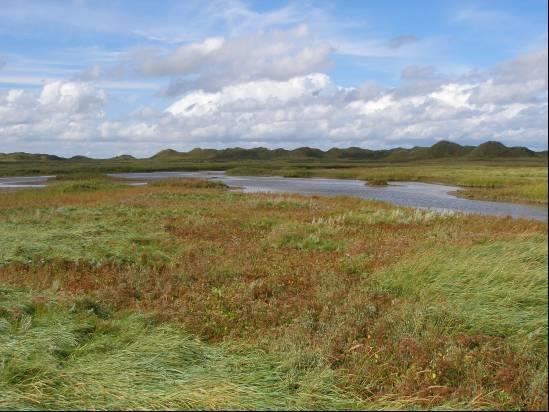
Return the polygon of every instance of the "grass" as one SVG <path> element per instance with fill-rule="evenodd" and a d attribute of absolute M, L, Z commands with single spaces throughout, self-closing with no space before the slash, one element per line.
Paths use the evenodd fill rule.
<path fill-rule="evenodd" d="M 28 189 L 0 194 L 0 409 L 508 409 L 547 410 L 547 223 L 532 220 L 479 216 L 396 207 L 382 202 L 352 198 L 230 192 L 222 183 L 192 179 L 171 179 L 144 186 L 129 187 L 111 179 L 83 176 L 78 179 L 61 179 L 45 189 Z"/>
<path fill-rule="evenodd" d="M 199 341 L 175 325 L 167 323 L 160 324 L 140 313 L 125 313 L 112 315 L 101 310 L 96 303 L 83 299 L 73 302 L 59 299 L 52 290 L 40 295 L 6 288 L 0 290 L 1 329 L 0 338 L 0 357 L 2 364 L 0 371 L 0 408 L 5 409 L 187 409 L 195 410 L 212 409 L 309 409 L 357 409 L 360 404 L 337 389 L 335 373 L 329 369 L 306 365 L 297 368 L 286 359 L 270 355 L 257 349 L 234 345 L 211 345 Z"/>
<path fill-rule="evenodd" d="M 499 242 L 483 242 L 468 248 L 449 246 L 441 248 L 430 248 L 416 255 L 413 260 L 404 260 L 378 275 L 380 284 L 393 294 L 415 300 L 422 305 L 435 307 L 458 320 L 453 331 L 481 333 L 504 337 L 512 341 L 518 346 L 534 345 L 541 349 L 547 347 L 547 280 L 543 268 L 547 267 L 547 244 L 544 236 L 533 236 L 513 241 Z"/>
<path fill-rule="evenodd" d="M 165 179 L 151 182 L 150 184 L 154 187 L 177 188 L 212 189 L 225 189 L 229 187 L 225 183 L 221 181 L 211 180 L 207 180 L 191 178 L 184 179 L 176 178 L 169 179 Z"/>
<path fill-rule="evenodd" d="M 83 260 L 99 265 L 106 261 L 122 264 L 148 264 L 165 262 L 169 260 L 171 246 L 167 245 L 169 238 L 161 229 L 152 225 L 160 213 L 152 214 L 147 210 L 138 206 L 118 207 L 101 207 L 93 208 L 68 206 L 56 208 L 37 208 L 32 215 L 17 216 L 12 214 L 0 222 L 0 230 L 4 234 L 0 240 L 0 264 L 13 262 L 26 263 L 45 262 L 57 259 L 74 261 Z M 107 214 L 112 218 L 107 223 L 101 219 Z"/>

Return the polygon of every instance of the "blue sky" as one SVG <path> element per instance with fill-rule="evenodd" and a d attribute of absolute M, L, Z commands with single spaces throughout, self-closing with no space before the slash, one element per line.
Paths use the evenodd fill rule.
<path fill-rule="evenodd" d="M 279 147 L 317 146 L 323 148 L 354 145 L 375 148 L 431 144 L 443 138 L 473 145 L 491 139 L 538 149 L 547 148 L 547 2 L 539 0 L 503 1 L 228 1 L 2 1 L 0 9 L 0 146 L 0 153 L 19 150 L 51 152 L 64 155 L 85 154 L 102 157 L 123 153 L 147 156 L 167 146 L 182 150 L 198 147 L 258 146 Z"/>

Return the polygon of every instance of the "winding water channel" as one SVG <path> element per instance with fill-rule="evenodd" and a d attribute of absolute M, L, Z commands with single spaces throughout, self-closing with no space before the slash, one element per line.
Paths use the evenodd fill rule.
<path fill-rule="evenodd" d="M 375 199 L 387 201 L 399 205 L 424 208 L 447 209 L 463 212 L 491 215 L 499 215 L 547 220 L 548 214 L 547 207 L 511 203 L 473 200 L 456 197 L 453 193 L 459 188 L 453 186 L 415 182 L 391 182 L 388 186 L 378 187 L 372 187 L 365 185 L 364 181 L 347 179 L 305 178 L 266 177 L 246 176 L 230 176 L 218 171 L 201 171 L 199 172 L 162 172 L 140 173 L 118 173 L 109 175 L 117 178 L 134 180 L 133 184 L 171 177 L 195 177 L 220 180 L 231 186 L 240 188 L 245 192 L 282 192 L 306 194 L 335 195 L 343 195 L 354 196 L 366 199 Z M 0 178 L 0 189 L 32 187 L 44 187 L 51 176 L 37 176 L 35 177 L 16 177 Z"/>
<path fill-rule="evenodd" d="M 391 182 L 388 186 L 378 187 L 367 186 L 364 181 L 347 179 L 309 178 L 262 177 L 250 176 L 230 176 L 220 172 L 203 172 L 163 172 L 141 173 L 125 173 L 111 174 L 113 177 L 145 181 L 170 177 L 196 177 L 221 180 L 231 186 L 241 187 L 244 192 L 283 192 L 307 194 L 336 195 L 345 195 L 354 196 L 366 199 L 377 199 L 387 201 L 395 204 L 415 207 L 441 209 L 449 209 L 463 212 L 493 215 L 505 215 L 546 220 L 548 216 L 547 208 L 543 207 L 513 203 L 472 200 L 457 197 L 453 194 L 458 188 L 453 186 L 415 182 Z"/>

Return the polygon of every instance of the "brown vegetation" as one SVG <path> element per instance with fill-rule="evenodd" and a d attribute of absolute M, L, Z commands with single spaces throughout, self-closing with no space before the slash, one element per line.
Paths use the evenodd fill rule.
<path fill-rule="evenodd" d="M 44 214 L 69 205 L 84 214 L 66 218 L 77 227 L 92 209 L 102 208 L 103 231 L 134 224 L 147 233 L 158 233 L 155 238 L 141 237 L 137 231 L 125 260 L 87 258 L 73 259 L 55 246 L 34 251 L 27 262 L 14 251 L 12 256 L 0 256 L 7 262 L 0 266 L 0 283 L 40 291 L 54 289 L 57 296 L 67 300 L 85 296 L 112 311 L 130 310 L 152 313 L 158 321 L 174 321 L 208 343 L 237 342 L 293 359 L 296 368 L 327 367 L 341 376 L 340 388 L 371 407 L 426 408 L 441 407 L 547 409 L 546 352 L 540 349 L 518 350 L 510 336 L 467 330 L 457 313 L 447 313 L 443 306 L 421 307 L 414 297 L 399 294 L 379 281 L 382 273 L 400 261 L 413 261 L 420 251 L 448 246 L 457 250 L 501 244 L 515 244 L 545 237 L 547 224 L 528 220 L 440 214 L 393 207 L 385 203 L 342 197 L 332 198 L 266 194 L 247 195 L 228 192 L 218 183 L 181 180 L 174 180 L 141 187 L 106 187 L 91 191 L 59 191 L 55 186 L 41 192 L 29 190 L 0 196 L 0 219 L 18 222 L 18 231 L 38 224 L 29 219 L 39 209 Z M 116 238 L 114 233 L 108 240 L 114 248 L 129 240 Z M 61 238 L 59 243 L 84 240 Z M 156 259 L 159 250 L 167 257 L 163 260 Z"/>

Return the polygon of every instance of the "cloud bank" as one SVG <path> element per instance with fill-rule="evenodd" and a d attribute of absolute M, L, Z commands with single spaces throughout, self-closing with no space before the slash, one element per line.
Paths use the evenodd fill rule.
<path fill-rule="evenodd" d="M 356 146 L 378 148 L 431 143 L 443 139 L 475 144 L 487 140 L 498 140 L 511 145 L 522 145 L 534 141 L 540 142 L 538 149 L 546 147 L 548 110 L 547 99 L 547 47 L 525 54 L 487 69 L 458 76 L 443 75 L 430 66 L 408 66 L 402 72 L 399 87 L 387 88 L 371 81 L 355 87 L 341 87 L 322 71 L 329 63 L 330 45 L 311 42 L 306 27 L 297 26 L 289 30 L 271 31 L 260 35 L 230 39 L 212 38 L 178 47 L 166 53 L 155 50 L 134 50 L 128 56 L 135 69 L 145 76 L 178 76 L 163 92 L 180 96 L 162 109 L 144 106 L 128 115 L 106 118 L 106 108 L 113 96 L 90 82 L 78 80 L 48 82 L 38 92 L 16 89 L 0 91 L 0 135 L 5 147 L 16 147 L 33 152 L 58 150 L 70 154 L 95 152 L 117 154 L 124 152 L 146 157 L 167 146 L 182 150 L 197 147 L 255 146 L 276 147 L 314 146 L 322 148 Z"/>

